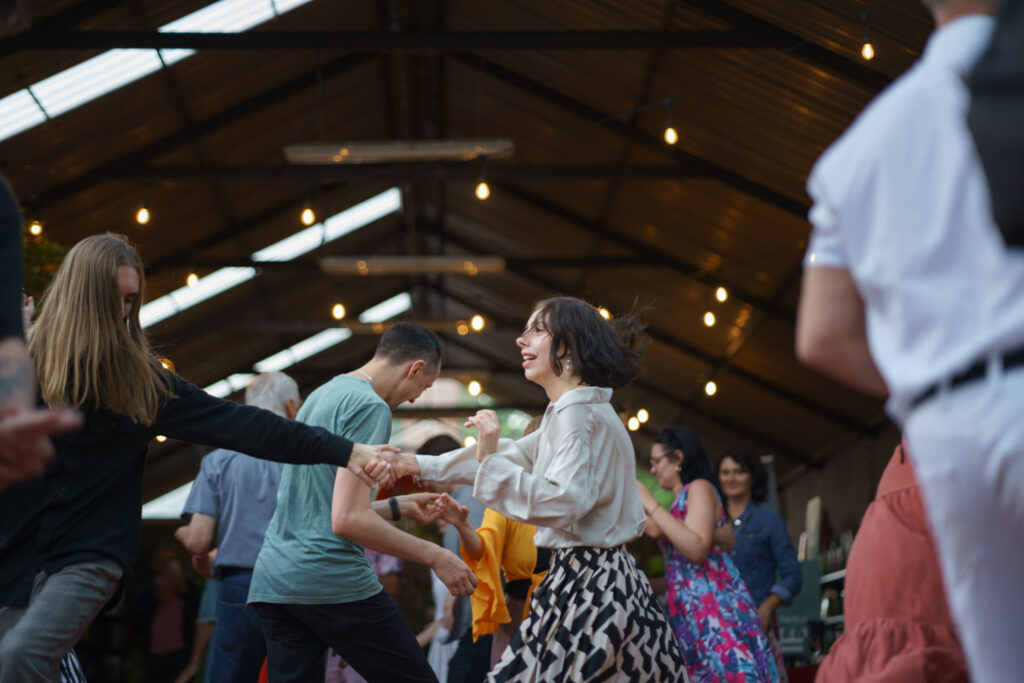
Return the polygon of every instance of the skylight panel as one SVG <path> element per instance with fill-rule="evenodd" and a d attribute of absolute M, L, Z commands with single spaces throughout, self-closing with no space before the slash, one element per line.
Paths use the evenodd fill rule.
<path fill-rule="evenodd" d="M 249 267 L 231 267 L 220 269 L 202 278 L 193 286 L 186 286 L 178 289 L 143 306 L 140 312 L 140 322 L 144 329 L 227 290 L 256 276 L 256 269 Z"/>
<path fill-rule="evenodd" d="M 106 52 L 32 85 L 33 92 L 49 115 L 55 117 L 111 91 L 160 69 L 161 64 L 155 51 L 138 49 L 114 49 Z"/>
<path fill-rule="evenodd" d="M 220 0 L 159 28 L 159 32 L 179 32 L 183 33 L 198 32 L 210 33 L 219 32 L 242 32 L 276 17 L 272 0 Z M 292 7 L 304 4 L 311 0 L 296 0 Z"/>
<path fill-rule="evenodd" d="M 179 519 L 194 483 L 194 480 L 143 505 L 141 515 L 142 519 Z"/>
<path fill-rule="evenodd" d="M 46 117 L 26 88 L 0 99 L 0 140 L 6 139 L 46 121 Z"/>
<path fill-rule="evenodd" d="M 401 194 L 398 188 L 392 188 L 329 218 L 325 222 L 300 231 L 251 255 L 254 261 L 288 261 L 311 251 L 326 243 L 348 234 L 401 208 Z M 183 287 L 144 305 L 140 311 L 140 320 L 143 328 L 156 324 L 184 310 L 248 280 L 256 276 L 256 270 L 249 267 L 221 268 L 200 279 L 196 285 Z"/>
<path fill-rule="evenodd" d="M 212 384 L 204 388 L 204 392 L 219 398 L 225 398 L 233 393 L 246 387 L 254 376 L 252 373 L 235 373 L 226 378 Z"/>
<path fill-rule="evenodd" d="M 314 225 L 298 232 L 253 254 L 252 258 L 256 261 L 287 261 L 307 253 L 326 243 L 347 235 L 364 226 L 401 209 L 401 194 L 398 188 L 391 188 L 327 219 L 323 223 Z"/>
<path fill-rule="evenodd" d="M 329 328 L 286 349 L 262 360 L 253 365 L 258 373 L 281 371 L 352 337 L 352 331 L 346 328 Z"/>
<path fill-rule="evenodd" d="M 145 49 L 112 49 L 30 86 L 49 116 L 54 117 L 159 70 L 162 66 L 160 56 L 168 66 L 195 54 L 193 49 L 171 49 L 158 51 Z M 312 0 L 220 0 L 159 28 L 159 32 L 211 32 L 238 33 L 268 21 Z M 0 100 L 0 141 L 9 138 L 44 122 L 46 118 L 26 88 Z"/>
<path fill-rule="evenodd" d="M 359 317 L 360 323 L 370 323 L 383 322 L 411 309 L 411 297 L 409 293 L 405 292 L 390 298 L 364 311 Z"/>

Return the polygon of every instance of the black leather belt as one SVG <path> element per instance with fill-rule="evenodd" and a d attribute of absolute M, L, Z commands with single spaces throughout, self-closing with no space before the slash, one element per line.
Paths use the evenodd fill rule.
<path fill-rule="evenodd" d="M 964 371 L 953 376 L 948 383 L 951 389 L 982 378 L 987 374 L 988 358 L 976 362 Z M 1002 355 L 1002 362 L 1003 370 L 1006 371 L 1024 364 L 1024 347 Z M 921 404 L 931 399 L 937 394 L 944 383 L 936 383 L 914 398 L 911 404 L 911 409 L 917 408 Z"/>
<path fill-rule="evenodd" d="M 526 598 L 532 583 L 531 579 L 524 578 L 506 582 L 505 587 L 505 592 L 511 596 L 523 600 Z M 551 548 L 536 547 L 537 555 L 533 574 L 539 574 L 549 570 L 550 565 L 551 553 Z"/>
<path fill-rule="evenodd" d="M 220 566 L 215 568 L 214 573 L 216 578 L 220 579 L 224 579 L 235 575 L 247 573 L 250 574 L 253 572 L 253 568 L 240 567 L 234 566 Z"/>

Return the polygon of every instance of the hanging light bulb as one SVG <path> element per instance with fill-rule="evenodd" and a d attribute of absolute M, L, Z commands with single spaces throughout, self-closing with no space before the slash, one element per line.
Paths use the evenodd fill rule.
<path fill-rule="evenodd" d="M 151 216 L 148 207 L 150 191 L 150 187 L 147 186 L 142 204 L 136 213 L 135 218 L 138 224 L 143 225 L 147 224 L 150 220 Z"/>
<path fill-rule="evenodd" d="M 485 326 L 485 320 L 482 315 L 477 314 L 472 317 L 470 321 L 470 326 L 474 331 L 479 332 L 483 330 Z"/>
<path fill-rule="evenodd" d="M 486 171 L 487 157 L 482 155 L 481 160 L 481 170 L 480 179 L 475 189 L 475 194 L 478 199 L 482 201 L 488 199 L 491 193 L 490 188 L 486 180 Z"/>
<path fill-rule="evenodd" d="M 462 336 L 469 334 L 470 328 L 468 324 L 464 321 L 459 320 L 456 325 L 456 330 L 459 335 Z"/>
<path fill-rule="evenodd" d="M 341 320 L 345 317 L 346 311 L 344 305 L 340 303 L 335 303 L 331 310 L 332 316 L 335 320 Z"/>
<path fill-rule="evenodd" d="M 467 435 L 464 440 L 464 446 L 467 447 L 473 446 L 477 443 L 477 439 L 471 435 Z"/>
<path fill-rule="evenodd" d="M 303 224 L 307 226 L 310 226 L 314 224 L 316 220 L 315 214 L 311 208 L 308 206 L 303 209 L 300 217 Z"/>
<path fill-rule="evenodd" d="M 638 419 L 634 416 L 635 417 L 630 417 L 628 421 L 627 426 L 630 431 L 637 431 L 640 427 L 640 423 Z"/>
<path fill-rule="evenodd" d="M 163 435 L 158 435 L 154 438 L 159 442 L 162 443 L 166 441 L 167 437 Z"/>
<path fill-rule="evenodd" d="M 649 412 L 645 409 L 642 408 L 637 411 L 636 417 L 638 421 L 642 424 L 646 423 L 649 419 Z"/>
<path fill-rule="evenodd" d="M 671 98 L 665 101 L 666 107 L 666 126 L 664 132 L 664 138 L 667 144 L 674 145 L 678 140 L 678 134 L 672 123 L 671 108 Z"/>
<path fill-rule="evenodd" d="M 34 236 L 40 236 L 43 230 L 41 222 L 38 220 L 33 220 L 29 227 L 29 232 Z"/>
<path fill-rule="evenodd" d="M 610 312 L 607 308 L 603 307 L 598 307 L 598 312 L 604 320 L 610 320 L 611 316 Z"/>
<path fill-rule="evenodd" d="M 717 390 L 717 386 L 715 382 L 709 380 L 705 385 L 704 389 L 707 396 L 712 396 L 716 394 Z"/>
<path fill-rule="evenodd" d="M 719 286 L 716 290 L 715 297 L 718 302 L 725 302 L 728 297 L 728 293 L 725 287 Z"/>
<path fill-rule="evenodd" d="M 468 383 L 467 388 L 469 394 L 474 397 L 479 396 L 482 390 L 482 386 L 479 381 L 473 380 Z"/>
<path fill-rule="evenodd" d="M 173 362 L 168 358 L 160 358 L 159 361 L 161 366 L 165 369 L 169 370 L 173 372 L 175 368 Z"/>
<path fill-rule="evenodd" d="M 198 276 L 195 272 L 190 272 L 186 278 L 186 282 L 189 287 L 193 287 L 197 285 L 199 280 Z"/>
<path fill-rule="evenodd" d="M 714 313 L 708 310 L 704 315 L 703 320 L 704 324 L 708 327 L 714 327 L 716 320 Z"/>
<path fill-rule="evenodd" d="M 875 55 L 875 50 L 870 40 L 869 34 L 868 19 L 866 11 L 862 16 L 864 23 L 864 29 L 863 42 L 861 50 L 861 55 L 865 60 L 869 61 L 873 59 Z"/>

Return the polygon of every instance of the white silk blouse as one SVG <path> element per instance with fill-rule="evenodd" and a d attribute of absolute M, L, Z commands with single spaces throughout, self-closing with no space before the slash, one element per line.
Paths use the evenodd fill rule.
<path fill-rule="evenodd" d="M 518 440 L 501 439 L 497 451 L 478 464 L 475 444 L 438 456 L 417 455 L 422 478 L 442 484 L 472 484 L 478 501 L 512 519 L 536 525 L 538 529 L 533 541 L 538 547 L 559 548 L 586 546 L 609 548 L 621 545 L 641 535 L 647 522 L 636 486 L 635 455 L 628 433 L 609 402 L 613 391 L 607 388 L 581 387 L 569 391 L 548 406 L 538 430 Z"/>

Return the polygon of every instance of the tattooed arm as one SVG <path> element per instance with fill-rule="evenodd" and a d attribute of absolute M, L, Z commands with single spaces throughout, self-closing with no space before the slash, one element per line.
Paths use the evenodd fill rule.
<path fill-rule="evenodd" d="M 23 341 L 13 336 L 0 341 L 0 492 L 12 483 L 40 474 L 46 463 L 53 455 L 53 446 L 48 435 L 69 431 L 81 426 L 82 418 L 76 411 L 65 409 L 54 410 L 34 408 L 35 384 L 33 369 Z"/>

